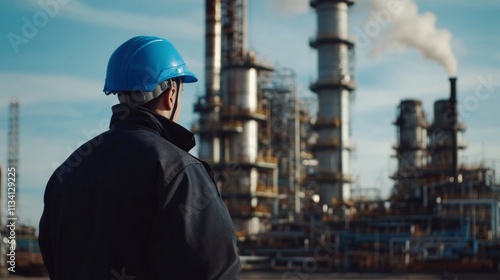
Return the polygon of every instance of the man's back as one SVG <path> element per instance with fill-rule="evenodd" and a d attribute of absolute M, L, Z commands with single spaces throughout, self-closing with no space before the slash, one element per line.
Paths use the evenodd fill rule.
<path fill-rule="evenodd" d="M 40 246 L 52 279 L 225 279 L 240 269 L 239 261 L 234 248 L 234 231 L 229 217 L 216 188 L 203 164 L 179 147 L 191 140 L 192 135 L 179 129 L 177 125 L 144 109 L 133 109 L 123 120 L 114 115 L 110 131 L 96 137 L 79 148 L 53 175 L 47 185 L 44 214 L 40 223 Z"/>

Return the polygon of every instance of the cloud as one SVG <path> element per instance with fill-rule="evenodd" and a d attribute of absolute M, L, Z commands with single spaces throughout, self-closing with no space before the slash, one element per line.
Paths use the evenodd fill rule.
<path fill-rule="evenodd" d="M 103 81 L 98 81 L 60 74 L 40 74 L 9 72 L 0 72 L 0 89 L 3 93 L 0 97 L 0 108 L 6 108 L 12 98 L 17 98 L 23 103 L 49 102 L 53 101 L 56 102 L 69 101 L 74 102 L 79 100 L 84 101 L 98 100 L 104 98 L 104 93 L 102 93 Z"/>
<path fill-rule="evenodd" d="M 65 13 L 72 18 L 78 20 L 83 21 L 87 23 L 127 30 L 135 30 L 143 32 L 146 31 L 151 34 L 164 34 L 168 26 L 169 27 L 182 27 L 182 32 L 178 32 L 171 34 L 174 36 L 181 36 L 185 38 L 193 37 L 197 38 L 201 38 L 203 28 L 196 22 L 191 21 L 187 19 L 176 17 L 160 17 L 143 15 L 117 10 L 106 10 L 96 9 L 86 5 L 78 1 L 73 1 L 65 8 Z"/>
<path fill-rule="evenodd" d="M 115 9 L 99 9 L 86 4 L 82 1 L 72 0 L 60 6 L 55 16 L 61 15 L 72 20 L 82 22 L 93 25 L 97 25 L 130 31 L 136 31 L 139 33 L 166 35 L 167 31 L 175 28 L 180 30 L 180 32 L 168 32 L 169 38 L 184 39 L 202 38 L 203 34 L 202 20 L 198 22 L 190 20 L 192 17 L 166 16 L 157 16 L 142 14 L 119 10 L 119 6 Z M 42 8 L 35 0 L 30 4 L 38 9 Z"/>
<path fill-rule="evenodd" d="M 269 1 L 267 7 L 270 11 L 279 15 L 285 16 L 290 15 L 288 16 L 292 16 L 303 13 L 309 10 L 309 1 L 307 0 L 272 0 L 274 1 Z"/>

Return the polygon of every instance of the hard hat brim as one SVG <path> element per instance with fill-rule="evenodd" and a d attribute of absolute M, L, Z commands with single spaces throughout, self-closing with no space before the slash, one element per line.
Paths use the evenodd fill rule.
<path fill-rule="evenodd" d="M 198 81 L 197 77 L 192 73 L 190 72 L 186 72 L 186 75 L 182 76 L 181 77 L 182 82 L 185 83 L 194 83 Z"/>

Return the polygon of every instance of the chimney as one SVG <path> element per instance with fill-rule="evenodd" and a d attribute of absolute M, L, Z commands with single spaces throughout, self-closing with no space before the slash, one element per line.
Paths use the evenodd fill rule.
<path fill-rule="evenodd" d="M 453 184 L 456 188 L 458 185 L 458 152 L 457 135 L 458 119 L 457 104 L 456 81 L 456 77 L 449 77 L 450 85 L 450 97 L 449 101 L 451 112 L 451 121 L 450 126 L 452 130 L 452 168 Z"/>
<path fill-rule="evenodd" d="M 453 106 L 451 107 L 456 106 L 457 102 L 456 91 L 456 77 L 451 77 L 449 78 L 450 84 L 450 104 Z M 456 114 L 456 111 L 455 112 Z"/>

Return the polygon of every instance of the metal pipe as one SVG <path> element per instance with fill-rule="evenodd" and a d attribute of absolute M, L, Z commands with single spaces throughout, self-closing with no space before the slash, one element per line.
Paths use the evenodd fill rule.
<path fill-rule="evenodd" d="M 294 94 L 294 129 L 295 133 L 294 138 L 294 143 L 295 165 L 295 171 L 294 175 L 295 175 L 294 181 L 295 185 L 295 213 L 299 215 L 301 211 L 300 194 L 301 189 L 300 186 L 301 182 L 300 178 L 301 174 L 301 163 L 300 165 L 301 157 L 300 149 L 301 135 L 301 125 L 300 110 L 298 92 L 296 86 L 296 77 L 295 72 L 292 71 L 293 78 Z"/>
<path fill-rule="evenodd" d="M 490 225 L 493 231 L 494 236 L 498 237 L 498 219 L 496 216 L 498 212 L 497 212 L 499 208 L 498 201 L 494 199 L 474 199 L 461 199 L 445 200 L 441 202 L 443 206 L 448 205 L 459 205 L 462 212 L 462 207 L 466 205 L 472 207 L 472 220 L 473 224 L 472 227 L 474 227 L 476 222 L 475 206 L 488 206 L 490 209 Z M 473 231 L 473 236 L 475 233 Z"/>
<path fill-rule="evenodd" d="M 498 202 L 497 200 L 493 199 L 446 199 L 441 202 L 444 206 L 445 204 L 454 205 L 461 205 L 459 204 L 468 205 L 493 205 L 493 204 Z"/>
<path fill-rule="evenodd" d="M 246 0 L 241 0 L 241 49 L 241 56 L 244 57 L 246 56 L 247 50 L 246 51 L 247 45 L 247 10 L 247 5 Z"/>

